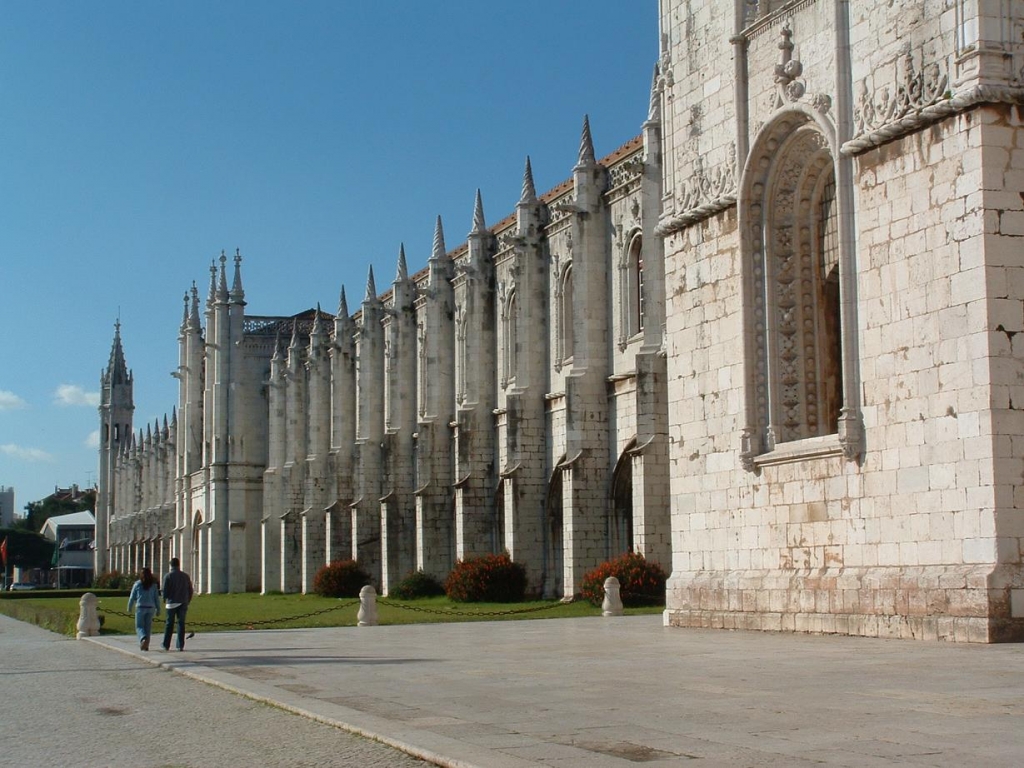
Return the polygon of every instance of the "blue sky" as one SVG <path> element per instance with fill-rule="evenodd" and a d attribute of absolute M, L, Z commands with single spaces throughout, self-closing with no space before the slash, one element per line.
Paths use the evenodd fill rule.
<path fill-rule="evenodd" d="M 0 375 L 0 485 L 15 487 L 17 510 L 63 486 L 96 481 L 99 376 L 110 352 L 114 323 L 120 316 L 126 358 L 135 375 L 135 430 L 169 413 L 176 402 L 177 335 L 184 293 L 195 279 L 204 296 L 212 258 L 241 249 L 248 313 L 290 315 L 319 304 L 333 312 L 344 284 L 353 310 L 362 298 L 371 263 L 379 291 L 389 287 L 403 242 L 411 272 L 426 266 L 438 214 L 450 249 L 462 242 L 470 228 L 475 191 L 480 187 L 488 224 L 511 213 L 520 193 L 525 157 L 530 156 L 538 193 L 571 176 L 584 114 L 589 114 L 597 155 L 606 155 L 639 133 L 647 113 L 651 75 L 657 54 L 657 3 L 616 0 L 481 2 L 477 0 L 245 2 L 52 2 L 5 0 L 0 6 L 0 318 L 3 330 Z"/>

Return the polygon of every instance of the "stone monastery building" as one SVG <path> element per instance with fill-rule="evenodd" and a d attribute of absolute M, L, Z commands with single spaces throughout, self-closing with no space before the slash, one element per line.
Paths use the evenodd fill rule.
<path fill-rule="evenodd" d="M 636 116 L 640 135 L 598 160 L 586 120 L 570 179 L 538 196 L 528 160 L 515 212 L 489 224 L 478 192 L 466 241 L 450 250 L 438 220 L 427 268 L 411 275 L 401 252 L 394 282 L 380 294 L 371 271 L 362 303 L 352 311 L 343 291 L 337 311 L 269 317 L 246 315 L 240 255 L 212 266 L 208 291 L 186 294 L 179 336 L 179 399 L 171 419 L 134 431 L 132 386 L 118 330 L 103 381 L 96 571 L 165 565 L 179 555 L 203 592 L 309 590 L 316 570 L 330 560 L 358 558 L 384 592 L 417 568 L 443 579 L 457 559 L 504 550 L 527 568 L 531 591 L 550 597 L 574 595 L 586 570 L 631 548 L 670 569 L 666 624 L 986 642 L 1024 638 L 1024 6 L 1019 0 L 662 0 L 649 114 Z"/>

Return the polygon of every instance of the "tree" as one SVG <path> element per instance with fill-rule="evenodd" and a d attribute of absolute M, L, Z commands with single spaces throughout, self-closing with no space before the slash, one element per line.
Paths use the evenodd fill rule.
<path fill-rule="evenodd" d="M 54 542 L 47 540 L 40 534 L 12 528 L 0 528 L 0 541 L 7 540 L 7 573 L 14 567 L 19 567 L 24 569 L 45 568 L 50 568 L 54 547 Z"/>
<path fill-rule="evenodd" d="M 27 513 L 26 526 L 29 530 L 37 532 L 42 530 L 43 525 L 50 517 L 95 509 L 96 491 L 92 488 L 79 493 L 76 485 L 71 491 L 59 491 L 40 501 L 30 502 L 25 507 Z"/>

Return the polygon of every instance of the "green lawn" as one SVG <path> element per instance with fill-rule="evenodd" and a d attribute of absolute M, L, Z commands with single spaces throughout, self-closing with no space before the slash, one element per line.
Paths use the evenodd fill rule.
<path fill-rule="evenodd" d="M 189 607 L 187 619 L 189 629 L 198 632 L 293 628 L 356 626 L 359 600 L 325 598 L 313 595 L 284 594 L 247 594 L 198 595 Z M 535 601 L 512 604 L 470 603 L 455 603 L 442 596 L 406 601 L 378 598 L 378 622 L 382 625 L 493 620 L 548 619 L 601 615 L 601 610 L 584 601 L 565 604 L 555 601 Z M 74 635 L 79 612 L 79 597 L 33 597 L 14 600 L 0 600 L 0 612 L 64 634 Z M 98 605 L 103 622 L 101 634 L 134 634 L 134 618 L 126 613 L 127 596 L 101 596 Z M 661 613 L 662 606 L 626 609 L 626 615 Z M 154 632 L 162 631 L 164 625 L 162 618 L 155 622 Z"/>

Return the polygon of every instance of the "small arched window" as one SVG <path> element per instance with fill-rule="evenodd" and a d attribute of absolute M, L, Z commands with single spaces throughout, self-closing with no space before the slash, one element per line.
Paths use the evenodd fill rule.
<path fill-rule="evenodd" d="M 636 335 L 644 329 L 645 310 L 644 295 L 644 268 L 642 235 L 636 234 L 630 242 L 628 261 L 629 285 L 629 335 Z"/>
<path fill-rule="evenodd" d="M 517 299 L 515 291 L 511 291 L 505 304 L 504 319 L 502 331 L 503 335 L 503 372 L 503 380 L 504 384 L 514 383 L 517 369 L 517 347 L 518 343 L 517 324 Z"/>
<path fill-rule="evenodd" d="M 575 339 L 573 298 L 573 272 L 570 264 L 563 274 L 560 306 L 561 318 L 561 357 L 563 362 L 572 358 L 574 354 L 574 345 Z"/>

